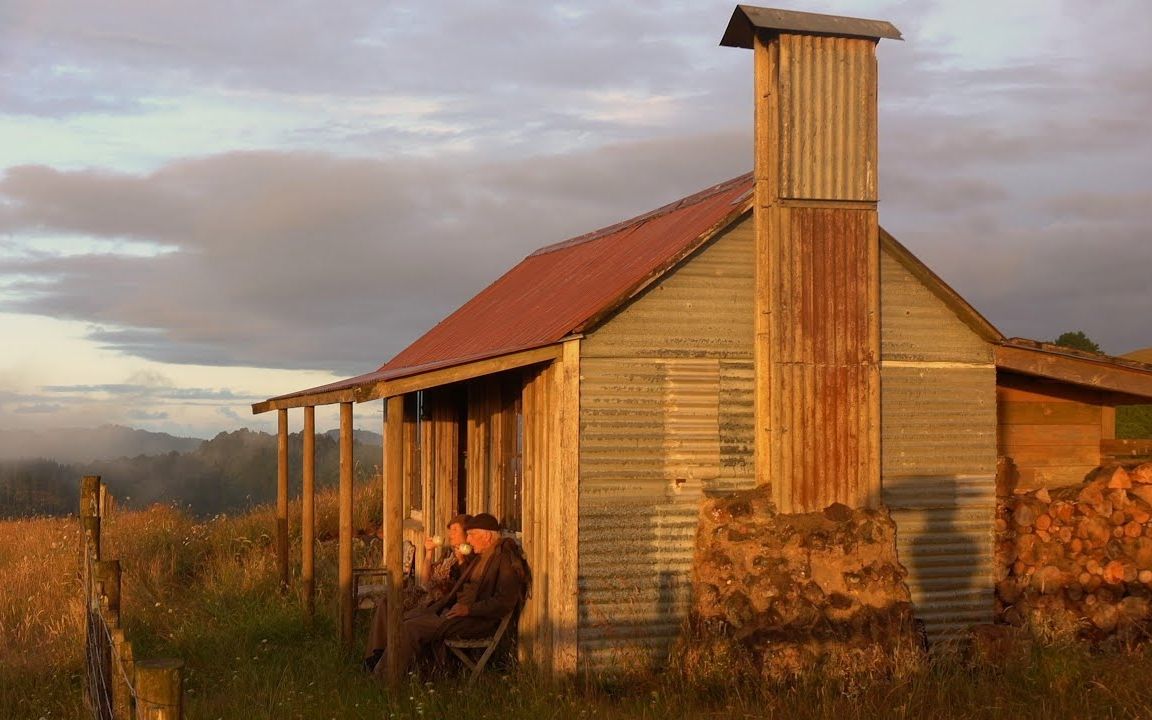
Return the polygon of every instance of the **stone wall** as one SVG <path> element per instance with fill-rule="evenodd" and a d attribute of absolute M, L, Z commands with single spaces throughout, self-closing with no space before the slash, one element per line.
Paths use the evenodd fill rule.
<path fill-rule="evenodd" d="M 1001 500 L 997 522 L 997 555 L 999 574 L 996 589 L 998 617 L 1005 622 L 1046 632 L 1098 640 L 1114 636 L 1133 638 L 1146 636 L 1152 616 L 1152 462 L 1134 467 L 1110 466 L 1096 470 L 1084 483 L 1073 486 L 1020 493 Z"/>
<path fill-rule="evenodd" d="M 915 626 L 909 592 L 905 583 L 906 570 L 897 561 L 894 522 L 885 510 L 851 508 L 836 503 L 821 513 L 786 515 L 776 513 L 765 488 L 761 488 L 718 499 L 707 499 L 702 506 L 696 547 L 692 620 L 694 637 L 684 646 L 698 657 L 726 643 L 735 644 L 753 661 L 756 673 L 767 679 L 782 679 L 816 669 L 868 674 L 900 672 L 900 665 L 919 659 L 923 642 Z"/>

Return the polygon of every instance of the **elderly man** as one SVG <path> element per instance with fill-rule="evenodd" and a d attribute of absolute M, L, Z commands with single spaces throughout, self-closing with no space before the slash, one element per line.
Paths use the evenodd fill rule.
<path fill-rule="evenodd" d="M 471 518 L 466 525 L 466 537 L 476 556 L 447 595 L 429 607 L 413 610 L 405 615 L 397 642 L 400 666 L 406 669 L 416 654 L 431 644 L 449 638 L 481 638 L 491 634 L 506 614 L 513 611 L 526 595 L 530 581 L 530 572 L 514 540 L 501 538 L 500 525 L 495 517 L 485 512 Z M 376 670 L 382 673 L 384 663 L 379 663 Z"/>

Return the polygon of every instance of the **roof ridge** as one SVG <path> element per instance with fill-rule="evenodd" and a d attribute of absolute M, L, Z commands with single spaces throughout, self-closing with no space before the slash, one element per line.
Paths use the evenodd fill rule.
<path fill-rule="evenodd" d="M 546 254 L 589 242 L 643 223 L 647 221 L 704 201 L 711 197 L 724 192 L 742 183 L 752 179 L 753 172 L 748 172 L 734 178 L 717 184 L 693 194 L 679 199 L 646 213 L 597 230 L 537 249 L 527 257 L 533 257 Z"/>

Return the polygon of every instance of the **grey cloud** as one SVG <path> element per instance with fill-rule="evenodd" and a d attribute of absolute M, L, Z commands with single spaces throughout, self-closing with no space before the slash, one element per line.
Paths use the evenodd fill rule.
<path fill-rule="evenodd" d="M 38 403 L 31 405 L 23 405 L 15 407 L 11 412 L 22 415 L 39 415 L 56 413 L 66 409 L 66 406 L 59 404 Z"/>
<path fill-rule="evenodd" d="M 337 133 L 360 157 L 284 152 L 240 153 L 174 161 L 143 175 L 30 167 L 10 169 L 0 182 L 0 232 L 22 237 L 59 232 L 133 238 L 176 249 L 156 258 L 31 256 L 0 261 L 0 273 L 12 275 L 5 309 L 91 321 L 93 339 L 126 353 L 164 361 L 327 369 L 348 373 L 372 369 L 533 249 L 627 217 L 750 169 L 751 161 L 751 54 L 715 46 L 733 5 L 716 2 L 662 6 L 583 4 L 570 18 L 550 4 L 375 5 L 350 2 L 234 17 L 212 3 L 166 16 L 147 2 L 110 13 L 49 3 L 40 18 L 61 55 L 39 58 L 10 23 L 0 22 L 0 47 L 38 67 L 61 61 L 91 68 L 90 86 L 119 88 L 164 93 L 196 86 L 354 98 L 407 94 L 443 102 L 428 119 L 453 129 L 441 137 L 427 128 L 380 128 L 370 123 L 299 128 L 300 142 L 320 144 Z M 1032 59 L 1004 69 L 958 68 L 948 50 L 918 41 L 919 25 L 934 3 L 893 3 L 873 15 L 893 19 L 910 41 L 881 44 L 881 221 L 1010 334 L 1051 337 L 1050 323 L 1083 320 L 1080 328 L 1118 351 L 1133 317 L 1121 305 L 1142 309 L 1146 295 L 1124 267 L 1119 269 L 1122 300 L 1109 307 L 1067 287 L 1054 276 L 1077 272 L 1085 285 L 1111 282 L 1119 265 L 1140 260 L 1149 217 L 1137 207 L 1111 205 L 1150 192 L 1152 91 L 1145 62 L 1131 62 L 1151 5 L 1127 1 L 1091 14 L 1073 44 L 1078 62 Z M 674 96 L 669 117 L 651 125 L 592 117 L 588 91 Z M 84 85 L 73 78 L 54 86 L 62 99 Z"/>
<path fill-rule="evenodd" d="M 628 217 L 747 170 L 750 142 L 743 132 L 600 147 L 588 152 L 496 164 L 454 159 L 390 162 L 295 153 L 243 153 L 175 162 L 143 177 L 24 168 L 8 173 L 0 185 L 7 209 L 0 229 L 15 233 L 60 231 L 129 235 L 177 249 L 154 258 L 107 255 L 43 256 L 0 260 L 0 272 L 29 279 L 11 281 L 7 310 L 83 320 L 96 324 L 91 337 L 123 352 L 161 361 L 363 371 L 377 366 L 533 249 Z M 98 203 L 69 202 L 87 193 L 102 200 Z"/>
<path fill-rule="evenodd" d="M 122 107 L 132 109 L 128 99 L 151 95 L 168 95 L 196 87 L 361 97 L 393 93 L 452 98 L 455 103 L 465 102 L 478 83 L 519 93 L 545 88 L 581 89 L 614 76 L 619 85 L 682 89 L 703 48 L 711 51 L 733 6 L 719 2 L 667 6 L 585 2 L 575 14 L 556 4 L 448 2 L 433 5 L 411 2 L 373 3 L 349 0 L 281 5 L 262 11 L 236 12 L 233 3 L 211 0 L 190 5 L 135 2 L 94 5 L 63 0 L 19 0 L 0 10 L 0 42 L 14 70 L 7 97 L 0 97 L 8 110 L 44 112 Z"/>
<path fill-rule="evenodd" d="M 160 420 L 166 420 L 170 418 L 170 413 L 162 411 L 152 412 L 141 410 L 135 410 L 133 411 L 129 411 L 126 416 L 127 417 L 133 420 L 151 421 Z"/>
<path fill-rule="evenodd" d="M 156 400 L 174 400 L 185 401 L 208 400 L 236 400 L 253 399 L 252 395 L 240 395 L 229 389 L 216 389 L 173 387 L 164 387 L 127 383 L 113 383 L 111 384 L 67 385 L 56 385 L 42 386 L 41 391 L 48 393 L 62 393 L 72 395 L 83 395 L 96 393 L 130 397 L 147 396 Z"/>

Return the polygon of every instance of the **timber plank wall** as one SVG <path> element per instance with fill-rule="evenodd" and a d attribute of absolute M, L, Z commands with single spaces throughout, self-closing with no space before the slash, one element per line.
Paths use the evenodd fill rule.
<path fill-rule="evenodd" d="M 999 372 L 998 377 L 998 450 L 1000 455 L 1012 458 L 1016 468 L 1015 488 L 1029 490 L 1044 487 L 1057 487 L 1081 482 L 1101 461 L 1101 440 L 1112 437 L 1113 412 L 1102 406 L 1103 397 L 1100 392 L 1009 372 Z"/>

